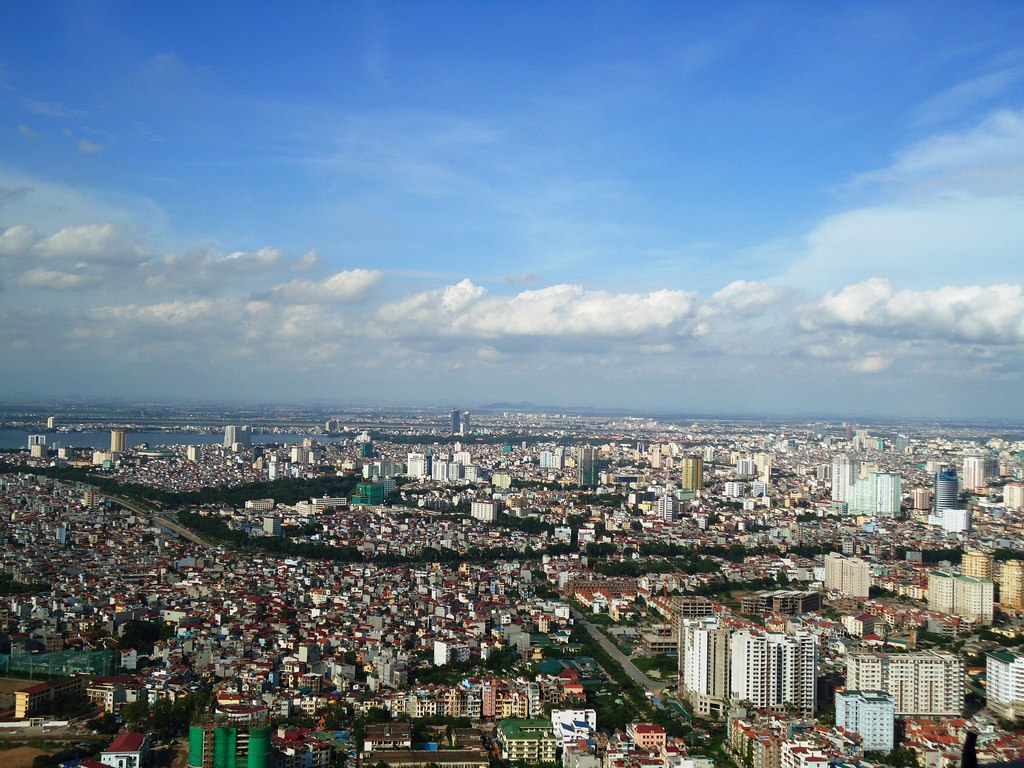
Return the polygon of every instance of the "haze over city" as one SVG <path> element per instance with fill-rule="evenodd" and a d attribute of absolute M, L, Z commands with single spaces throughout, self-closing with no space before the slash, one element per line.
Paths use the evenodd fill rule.
<path fill-rule="evenodd" d="M 111 3 L 8 3 L 0 43 L 0 399 L 80 397 L 464 404 L 505 401 L 682 412 L 810 413 L 1019 418 L 1024 335 L 1024 7 L 1018 3 L 700 4 L 465 4 L 435 3 L 146 5 Z"/>

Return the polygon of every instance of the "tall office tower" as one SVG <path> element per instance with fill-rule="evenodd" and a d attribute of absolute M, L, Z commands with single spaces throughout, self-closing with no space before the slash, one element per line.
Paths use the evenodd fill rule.
<path fill-rule="evenodd" d="M 730 640 L 731 630 L 720 625 L 717 619 L 712 618 L 682 619 L 679 634 L 679 693 L 689 701 L 697 715 L 715 717 L 723 715 L 727 712 L 730 687 Z"/>
<path fill-rule="evenodd" d="M 845 454 L 839 454 L 834 458 L 832 466 L 832 488 L 831 497 L 833 501 L 842 502 L 848 502 L 852 486 L 857 477 L 858 471 L 858 464 L 856 460 L 852 459 Z"/>
<path fill-rule="evenodd" d="M 1004 608 L 1019 609 L 1024 609 L 1024 561 L 1018 560 L 1008 560 L 1003 563 L 999 574 L 1000 594 L 1000 603 Z"/>
<path fill-rule="evenodd" d="M 1006 509 L 1019 511 L 1024 509 L 1024 483 L 1010 483 L 1004 486 L 1004 498 L 1003 502 Z"/>
<path fill-rule="evenodd" d="M 944 571 L 931 571 L 928 578 L 927 597 L 929 610 L 959 616 L 986 624 L 992 624 L 994 609 L 994 583 L 990 580 L 955 575 Z"/>
<path fill-rule="evenodd" d="M 914 653 L 888 654 L 876 652 L 853 652 L 847 655 L 847 690 L 882 690 L 895 697 L 895 716 L 960 716 L 963 708 L 964 698 L 964 673 L 963 660 L 956 654 L 946 651 L 928 651 Z"/>
<path fill-rule="evenodd" d="M 959 481 L 955 467 L 948 465 L 940 467 L 936 473 L 934 498 L 935 502 L 935 510 L 938 515 L 943 509 L 958 507 L 959 495 Z"/>
<path fill-rule="evenodd" d="M 449 413 L 450 425 L 450 434 L 459 434 L 461 430 L 461 422 L 460 411 L 453 405 Z"/>
<path fill-rule="evenodd" d="M 733 700 L 748 702 L 755 708 L 771 708 L 791 705 L 803 714 L 812 715 L 815 709 L 815 690 L 817 662 L 817 638 L 808 632 L 798 632 L 793 635 L 778 633 L 767 633 L 757 630 L 740 630 L 733 633 L 731 640 L 731 673 L 730 696 Z"/>
<path fill-rule="evenodd" d="M 687 455 L 682 462 L 682 484 L 684 489 L 689 490 L 702 490 L 704 486 L 703 477 L 703 457 L 696 455 Z"/>
<path fill-rule="evenodd" d="M 858 557 L 847 558 L 835 551 L 826 555 L 825 560 L 825 589 L 834 590 L 847 597 L 868 598 L 871 584 L 871 570 L 870 563 Z"/>
<path fill-rule="evenodd" d="M 992 553 L 976 550 L 969 550 L 962 555 L 961 564 L 961 574 L 965 576 L 981 579 L 993 580 L 994 572 L 994 557 Z"/>
<path fill-rule="evenodd" d="M 126 447 L 126 438 L 124 430 L 111 430 L 110 435 L 110 453 L 120 453 L 124 451 Z"/>
<path fill-rule="evenodd" d="M 1001 717 L 1013 720 L 1024 714 L 1024 655 L 1019 655 L 1004 649 L 999 649 L 986 653 L 986 707 L 994 711 Z"/>
<path fill-rule="evenodd" d="M 593 487 L 598 485 L 598 470 L 595 449 L 589 445 L 585 445 L 580 448 L 576 467 L 577 481 L 579 485 L 586 487 Z"/>
<path fill-rule="evenodd" d="M 406 474 L 411 477 L 424 478 L 429 476 L 430 472 L 430 463 L 429 458 L 426 454 L 420 453 L 409 453 L 407 456 L 407 470 Z"/>
<path fill-rule="evenodd" d="M 964 489 L 969 490 L 979 490 L 987 487 L 994 474 L 992 460 L 982 456 L 966 456 L 963 461 L 963 473 Z"/>
<path fill-rule="evenodd" d="M 460 434 L 465 435 L 470 434 L 471 430 L 471 413 L 467 411 L 462 413 L 461 417 Z"/>
<path fill-rule="evenodd" d="M 900 515 L 902 493 L 900 475 L 890 473 L 872 472 L 864 479 L 857 479 L 849 490 L 847 499 L 849 512 L 857 514 L 866 514 L 882 518 L 894 518 Z"/>
<path fill-rule="evenodd" d="M 890 752 L 894 746 L 895 699 L 892 695 L 882 691 L 868 691 L 846 690 L 836 692 L 836 725 L 860 735 L 863 740 L 862 746 L 865 751 Z"/>

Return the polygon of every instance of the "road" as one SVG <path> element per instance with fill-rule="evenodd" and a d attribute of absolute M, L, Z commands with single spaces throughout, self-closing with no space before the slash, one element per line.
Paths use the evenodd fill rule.
<path fill-rule="evenodd" d="M 134 502 L 120 497 L 110 496 L 111 501 L 139 515 L 150 519 L 159 526 L 163 527 L 192 542 L 210 548 L 215 548 L 216 545 L 175 522 L 142 507 Z"/>
<path fill-rule="evenodd" d="M 666 688 L 666 682 L 652 680 L 633 664 L 631 660 L 594 625 L 587 621 L 585 617 L 573 608 L 570 608 L 574 621 L 580 623 L 597 642 L 620 664 L 631 679 L 650 693 L 659 694 Z"/>

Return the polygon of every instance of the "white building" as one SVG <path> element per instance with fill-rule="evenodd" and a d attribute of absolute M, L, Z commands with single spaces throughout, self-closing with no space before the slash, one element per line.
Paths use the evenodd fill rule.
<path fill-rule="evenodd" d="M 899 516 L 902 496 L 901 478 L 898 474 L 873 472 L 863 479 L 857 479 L 853 484 L 848 497 L 848 511 L 853 514 L 865 514 L 885 518 L 894 518 Z"/>
<path fill-rule="evenodd" d="M 1003 490 L 1004 494 L 1004 507 L 1008 510 L 1013 510 L 1017 511 L 1024 510 L 1024 483 L 1011 483 L 1004 486 Z"/>
<path fill-rule="evenodd" d="M 485 500 L 479 501 L 475 500 L 471 502 L 471 517 L 484 522 L 496 522 L 500 507 L 500 503 L 496 501 L 491 501 Z"/>
<path fill-rule="evenodd" d="M 858 475 L 858 464 L 856 460 L 852 459 L 845 454 L 839 454 L 833 459 L 832 468 L 832 488 L 831 497 L 834 502 L 846 502 L 850 501 L 851 488 Z"/>
<path fill-rule="evenodd" d="M 730 667 L 729 648 L 730 629 L 720 626 L 718 619 L 710 618 L 683 619 L 680 626 L 679 658 L 680 662 L 679 686 L 680 692 L 691 704 L 698 715 L 715 717 L 723 715 L 727 711 L 729 694 L 729 671 Z"/>
<path fill-rule="evenodd" d="M 890 694 L 883 691 L 845 690 L 836 693 L 836 725 L 859 734 L 863 740 L 863 750 L 868 751 L 890 752 L 894 747 L 895 698 Z"/>
<path fill-rule="evenodd" d="M 987 706 L 1000 716 L 1012 720 L 1024 714 L 1024 656 L 1000 649 L 986 654 L 986 686 Z"/>
<path fill-rule="evenodd" d="M 816 701 L 817 637 L 807 632 L 796 632 L 792 635 L 780 633 L 768 633 L 751 630 L 740 630 L 733 633 L 731 639 L 731 670 L 730 697 L 735 701 L 749 702 L 754 708 L 775 708 L 790 705 L 800 712 L 810 716 L 814 713 Z"/>
<path fill-rule="evenodd" d="M 596 711 L 592 709 L 575 709 L 573 710 L 552 710 L 551 715 L 552 732 L 563 748 L 571 744 L 575 744 L 578 740 L 591 738 L 597 727 L 597 720 Z"/>
<path fill-rule="evenodd" d="M 430 462 L 427 454 L 417 453 L 409 453 L 407 456 L 407 467 L 406 474 L 411 477 L 424 478 L 428 476 Z"/>

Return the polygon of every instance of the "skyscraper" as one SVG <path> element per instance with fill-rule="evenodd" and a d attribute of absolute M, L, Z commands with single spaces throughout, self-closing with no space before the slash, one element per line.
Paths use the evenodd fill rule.
<path fill-rule="evenodd" d="M 460 411 L 453 405 L 449 414 L 450 420 L 450 430 L 451 434 L 459 434 L 461 430 L 461 420 Z"/>
<path fill-rule="evenodd" d="M 585 445 L 580 448 L 577 463 L 577 483 L 582 486 L 587 487 L 593 487 L 598 485 L 598 468 L 595 449 L 589 445 Z"/>
<path fill-rule="evenodd" d="M 689 490 L 702 490 L 704 486 L 703 483 L 703 461 L 702 457 L 694 454 L 684 457 L 682 464 L 682 484 L 684 489 Z"/>
<path fill-rule="evenodd" d="M 935 481 L 935 510 L 938 515 L 943 509 L 958 507 L 959 482 L 955 467 L 947 465 L 938 470 Z"/>
<path fill-rule="evenodd" d="M 243 447 L 247 447 L 251 446 L 252 440 L 252 434 L 251 427 L 247 426 L 241 426 L 229 425 L 225 426 L 224 437 L 224 447 L 229 448 L 237 444 Z"/>
<path fill-rule="evenodd" d="M 1000 589 L 1000 604 L 1006 608 L 1019 609 L 1024 608 L 1024 561 L 1018 560 L 1007 560 L 1002 566 L 999 579 Z"/>
<path fill-rule="evenodd" d="M 126 447 L 126 438 L 124 430 L 111 430 L 110 437 L 110 453 L 120 453 L 124 451 Z"/>
<path fill-rule="evenodd" d="M 963 480 L 964 488 L 970 490 L 978 490 L 986 488 L 996 473 L 993 459 L 982 456 L 966 456 L 963 461 Z"/>
<path fill-rule="evenodd" d="M 831 497 L 833 501 L 846 502 L 850 501 L 851 488 L 858 475 L 858 462 L 845 454 L 839 454 L 834 458 L 832 466 L 832 488 Z"/>

